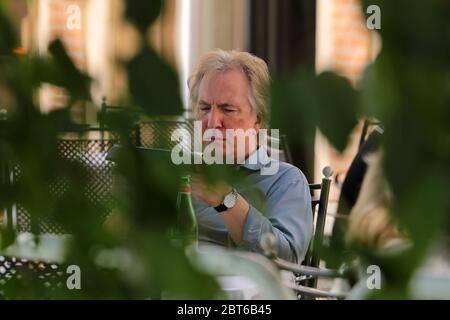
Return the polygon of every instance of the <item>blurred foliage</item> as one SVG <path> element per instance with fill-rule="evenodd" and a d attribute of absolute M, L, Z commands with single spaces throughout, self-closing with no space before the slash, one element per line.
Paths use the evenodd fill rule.
<path fill-rule="evenodd" d="M 125 15 L 129 20 L 132 24 L 136 26 L 142 36 L 146 34 L 150 25 L 156 20 L 163 8 L 164 2 L 163 0 L 146 1 L 144 4 L 142 1 L 136 0 L 126 0 L 126 10 Z"/>
<path fill-rule="evenodd" d="M 127 63 L 127 69 L 129 80 L 129 84 L 130 92 L 134 99 L 137 105 L 141 106 L 147 114 L 152 115 L 164 114 L 165 115 L 177 115 L 181 114 L 183 109 L 180 95 L 174 93 L 179 92 L 179 84 L 177 76 L 174 70 L 150 47 L 144 45 L 140 52 L 132 60 Z M 164 82 L 164 86 L 160 85 Z"/>
<path fill-rule="evenodd" d="M 0 54 L 11 53 L 14 48 L 17 47 L 18 41 L 17 35 L 15 34 L 14 29 L 7 16 L 3 14 L 0 17 L 0 30 L 2 30 L 2 37 L 0 37 Z M 3 2 L 0 5 L 0 11 L 4 12 L 7 3 Z"/>
<path fill-rule="evenodd" d="M 123 146 L 116 170 L 117 183 L 112 214 L 105 225 L 86 193 L 85 169 L 80 163 L 64 160 L 58 156 L 57 143 L 61 131 L 74 130 L 78 127 L 70 118 L 70 110 L 77 102 L 92 103 L 90 95 L 91 78 L 76 67 L 67 53 L 61 41 L 56 40 L 49 44 L 49 57 L 29 55 L 23 56 L 12 55 L 12 50 L 16 45 L 17 39 L 9 19 L 6 6 L 0 5 L 0 54 L 8 57 L 0 58 L 0 94 L 7 92 L 9 105 L 0 100 L 0 106 L 8 108 L 8 118 L 0 122 L 0 153 L 2 168 L 4 164 L 20 166 L 21 173 L 20 180 L 11 184 L 8 176 L 2 176 L 0 207 L 10 207 L 14 203 L 21 203 L 31 215 L 32 233 L 39 234 L 39 218 L 53 218 L 72 234 L 73 239 L 67 249 L 62 267 L 72 264 L 78 265 L 82 272 L 82 290 L 68 290 L 63 287 L 51 292 L 45 290 L 41 281 L 25 274 L 26 281 L 8 282 L 4 295 L 9 298 L 92 298 L 96 299 L 113 298 L 160 298 L 167 292 L 171 298 L 210 298 L 216 295 L 219 286 L 212 277 L 192 265 L 182 249 L 173 247 L 167 239 L 167 230 L 173 223 L 175 212 L 175 201 L 180 171 L 161 159 L 147 159 L 134 148 L 128 130 L 133 124 L 134 118 L 126 114 L 118 114 L 102 119 L 108 127 L 119 133 Z M 128 75 L 131 98 L 130 105 L 137 105 L 146 115 L 168 115 L 181 114 L 182 108 L 177 76 L 174 70 L 144 42 L 147 30 L 160 13 L 162 1 L 130 1 L 126 2 L 126 16 L 138 29 L 141 34 L 141 51 L 125 64 Z M 63 88 L 69 98 L 67 107 L 43 115 L 35 103 L 37 91 L 44 82 Z M 61 197 L 52 196 L 49 184 L 53 181 L 63 181 L 67 187 Z M 15 238 L 2 226 L 0 237 L 2 248 L 9 246 Z"/>
<path fill-rule="evenodd" d="M 48 57 L 11 55 L 18 42 L 4 3 L 0 2 L 0 55 L 9 57 L 0 59 L 0 98 L 8 97 L 8 119 L 0 122 L 0 161 L 4 163 L 20 165 L 22 171 L 20 181 L 14 184 L 2 183 L 0 187 L 0 207 L 7 207 L 20 201 L 32 215 L 32 231 L 38 233 L 38 218 L 47 217 L 55 218 L 74 235 L 66 254 L 65 263 L 79 265 L 82 271 L 83 290 L 56 290 L 50 298 L 159 298 L 166 293 L 173 298 L 211 298 L 217 294 L 218 285 L 209 275 L 192 265 L 182 250 L 171 246 L 165 232 L 173 224 L 178 179 L 183 170 L 157 158 L 148 160 L 134 148 L 127 133 L 134 119 L 126 114 L 117 114 L 103 119 L 110 128 L 120 133 L 123 146 L 116 170 L 119 183 L 113 204 L 115 212 L 105 228 L 84 191 L 83 169 L 79 164 L 62 160 L 57 155 L 57 140 L 61 130 L 77 128 L 70 116 L 70 109 L 78 102 L 90 102 L 90 77 L 74 65 L 60 41 L 51 42 Z M 344 78 L 329 72 L 316 75 L 312 66 L 273 76 L 272 93 L 272 127 L 279 128 L 294 139 L 312 140 L 316 125 L 339 151 L 345 148 L 348 136 L 360 117 L 374 117 L 380 120 L 385 128 L 383 145 L 385 173 L 396 198 L 392 212 L 413 243 L 411 249 L 399 255 L 387 256 L 356 245 L 349 249 L 360 257 L 363 265 L 375 264 L 380 266 L 387 284 L 375 297 L 408 297 L 407 285 L 413 273 L 427 254 L 429 247 L 438 236 L 448 232 L 450 199 L 447 195 L 450 176 L 450 3 L 446 0 L 432 0 L 425 2 L 370 0 L 363 5 L 377 4 L 381 7 L 383 48 L 376 60 L 366 71 L 358 89 L 354 89 Z M 181 115 L 182 109 L 176 72 L 145 42 L 147 30 L 163 9 L 163 1 L 127 0 L 125 15 L 140 32 L 142 43 L 138 54 L 125 63 L 131 96 L 130 105 L 136 105 L 147 115 Z M 64 88 L 70 98 L 66 108 L 42 114 L 35 104 L 37 91 L 44 82 Z M 46 298 L 39 284 L 30 279 L 30 283 L 23 287 L 20 283 L 10 284 L 6 291 L 9 298 Z M 63 196 L 56 199 L 50 195 L 49 182 L 62 178 L 69 186 Z M 211 179 L 232 178 L 227 169 L 206 168 Z M 0 240 L 3 249 L 13 241 L 14 236 L 2 227 Z M 99 263 L 107 255 L 109 263 Z"/>
<path fill-rule="evenodd" d="M 280 129 L 294 139 L 298 137 L 305 137 L 311 144 L 314 138 L 314 128 L 318 126 L 338 150 L 342 151 L 346 147 L 348 135 L 357 123 L 357 110 L 358 100 L 356 92 L 351 87 L 348 81 L 329 72 L 322 73 L 316 77 L 312 68 L 304 68 L 290 74 L 283 74 L 274 77 L 271 96 L 272 100 L 272 127 Z"/>
<path fill-rule="evenodd" d="M 272 88 L 273 126 L 280 127 L 291 136 L 298 136 L 311 131 L 307 128 L 318 126 L 321 131 L 338 150 L 343 150 L 346 145 L 348 136 L 359 118 L 375 118 L 382 122 L 385 131 L 381 148 L 384 153 L 383 168 L 395 198 L 391 211 L 395 221 L 411 240 L 414 246 L 400 255 L 388 256 L 375 253 L 373 249 L 353 245 L 350 251 L 360 257 L 364 263 L 379 265 L 386 280 L 386 284 L 381 291 L 376 293 L 375 298 L 408 298 L 407 285 L 412 275 L 427 255 L 431 245 L 443 235 L 450 236 L 450 200 L 448 196 L 450 173 L 450 2 L 445 0 L 435 0 L 424 2 L 377 0 L 365 0 L 362 11 L 370 5 L 378 5 L 381 10 L 381 26 L 382 50 L 374 62 L 367 68 L 356 90 L 344 78 L 327 72 L 316 76 L 311 70 L 304 69 L 277 77 Z M 335 258 L 344 258 L 344 251 L 334 251 L 326 253 L 331 262 L 336 263 Z"/>

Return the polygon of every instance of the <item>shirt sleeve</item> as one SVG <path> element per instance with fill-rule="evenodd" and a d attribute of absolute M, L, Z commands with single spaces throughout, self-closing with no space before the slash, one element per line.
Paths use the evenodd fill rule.
<path fill-rule="evenodd" d="M 299 178 L 281 183 L 267 196 L 264 210 L 264 214 L 251 205 L 245 222 L 243 240 L 238 247 L 250 251 L 263 253 L 260 243 L 260 238 L 264 233 L 269 232 L 273 234 L 277 240 L 277 253 L 280 258 L 293 262 L 301 262 L 304 258 L 311 240 L 313 227 L 310 189 L 305 177 L 301 174 Z"/>

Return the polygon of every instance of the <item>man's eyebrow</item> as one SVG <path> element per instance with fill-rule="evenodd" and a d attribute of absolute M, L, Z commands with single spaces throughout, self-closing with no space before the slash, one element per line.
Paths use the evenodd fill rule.
<path fill-rule="evenodd" d="M 221 108 L 231 107 L 235 108 L 239 108 L 239 106 L 228 102 L 224 103 L 218 104 L 218 107 Z M 206 106 L 210 107 L 211 105 L 207 102 L 203 100 L 200 100 L 198 104 L 204 106 Z"/>
<path fill-rule="evenodd" d="M 231 103 L 224 103 L 217 105 L 221 108 L 228 107 L 233 107 L 237 108 L 238 106 Z"/>

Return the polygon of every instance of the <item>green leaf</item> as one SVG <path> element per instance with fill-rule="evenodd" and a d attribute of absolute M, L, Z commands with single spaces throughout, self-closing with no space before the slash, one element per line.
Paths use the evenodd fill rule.
<path fill-rule="evenodd" d="M 62 43 L 58 38 L 49 44 L 49 51 L 54 60 L 55 68 L 49 76 L 55 77 L 49 79 L 55 84 L 61 86 L 67 89 L 71 96 L 72 100 L 81 99 L 90 99 L 90 87 L 91 79 L 77 68 L 68 54 Z M 52 71 L 48 65 L 47 70 Z"/>
<path fill-rule="evenodd" d="M 368 5 L 378 5 L 381 10 L 381 30 L 376 30 L 381 34 L 383 41 L 383 47 L 385 47 L 391 52 L 397 54 L 406 62 L 415 62 L 425 64 L 431 66 L 449 65 L 450 45 L 450 29 L 447 22 L 450 21 L 450 3 L 446 0 L 432 0 L 425 2 L 418 1 L 414 2 L 406 0 L 391 1 L 387 0 L 364 0 L 364 12 Z"/>
<path fill-rule="evenodd" d="M 327 72 L 319 75 L 317 79 L 317 85 L 315 89 L 316 99 L 311 99 L 311 103 L 309 106 L 311 114 L 315 117 L 321 131 L 327 138 L 339 151 L 343 151 L 347 145 L 349 135 L 357 123 L 358 107 L 358 103 L 356 91 L 352 88 L 349 82 L 344 78 L 332 73 Z"/>
<path fill-rule="evenodd" d="M 178 77 L 176 73 L 154 50 L 149 47 L 144 47 L 139 54 L 127 63 L 129 89 L 135 102 L 144 109 L 147 114 L 152 115 L 177 115 L 181 114 L 183 109 L 179 89 Z"/>
<path fill-rule="evenodd" d="M 163 5 L 163 0 L 152 0 L 148 1 L 136 0 L 126 0 L 126 13 L 125 11 L 126 18 L 130 20 L 137 28 L 142 34 L 145 34 L 149 26 L 156 20 L 159 15 Z"/>
<path fill-rule="evenodd" d="M 402 196 L 396 204 L 393 211 L 394 218 L 400 226 L 404 228 L 405 232 L 414 244 L 414 249 L 419 257 L 424 255 L 429 246 L 444 230 L 449 220 L 448 211 L 450 204 L 448 197 L 448 181 L 450 178 L 449 172 L 446 175 L 444 167 L 438 167 L 424 171 L 419 169 L 415 174 L 413 179 L 409 179 L 408 184 L 403 184 Z M 406 196 L 405 192 L 409 193 Z"/>
<path fill-rule="evenodd" d="M 9 18 L 7 17 L 6 12 L 5 5 L 0 2 L 0 55 L 11 55 L 13 50 L 18 44 L 18 40 L 14 29 Z"/>
<path fill-rule="evenodd" d="M 303 70 L 293 77 L 285 77 L 276 78 L 272 86 L 272 120 L 273 126 L 285 131 L 290 136 L 296 136 L 304 134 L 310 136 L 314 133 L 313 129 L 316 125 L 335 147 L 341 151 L 345 149 L 350 134 L 357 122 L 358 98 L 356 92 L 344 78 L 329 72 L 323 73 L 317 76 L 310 70 Z"/>
<path fill-rule="evenodd" d="M 392 69 L 393 62 L 392 58 L 384 50 L 377 58 L 374 63 L 368 66 L 364 72 L 361 82 L 360 97 L 361 109 L 364 115 L 369 118 L 374 118 L 380 120 L 383 124 L 387 124 L 389 120 L 396 108 L 401 102 L 402 97 L 400 92 L 399 85 L 396 78 L 396 71 Z"/>

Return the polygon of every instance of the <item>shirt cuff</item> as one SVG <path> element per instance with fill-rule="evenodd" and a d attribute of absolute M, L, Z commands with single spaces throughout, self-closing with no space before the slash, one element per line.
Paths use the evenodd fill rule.
<path fill-rule="evenodd" d="M 246 220 L 244 227 L 244 232 L 242 241 L 238 247 L 249 251 L 256 251 L 259 246 L 259 242 L 264 218 L 260 212 L 252 206 L 250 206 L 249 211 L 247 215 Z"/>

